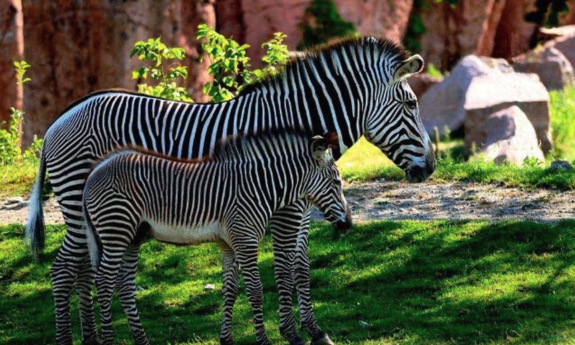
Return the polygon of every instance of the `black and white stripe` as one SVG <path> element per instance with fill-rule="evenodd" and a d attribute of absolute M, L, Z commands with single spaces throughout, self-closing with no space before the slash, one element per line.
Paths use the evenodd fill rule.
<path fill-rule="evenodd" d="M 54 122 L 45 134 L 39 177 L 31 197 L 29 222 L 26 231 L 36 254 L 41 247 L 43 232 L 40 192 L 46 170 L 69 229 L 51 271 L 56 308 L 57 340 L 58 344 L 69 344 L 72 340 L 69 310 L 69 296 L 74 283 L 80 291 L 83 338 L 88 343 L 96 338 L 92 305 L 89 288 L 94 274 L 87 260 L 86 238 L 80 200 L 85 178 L 93 161 L 117 147 L 124 145 L 139 145 L 149 150 L 180 158 L 196 158 L 206 155 L 220 139 L 240 133 L 256 133 L 262 130 L 300 129 L 314 135 L 335 132 L 339 139 L 339 147 L 333 152 L 337 158 L 363 135 L 377 146 L 405 171 L 409 180 L 424 181 L 434 170 L 433 151 L 428 137 L 421 124 L 415 96 L 404 79 L 421 70 L 424 61 L 417 55 L 409 57 L 403 49 L 390 41 L 370 37 L 344 40 L 304 54 L 290 62 L 282 73 L 246 88 L 233 100 L 217 104 L 190 104 L 170 101 L 123 91 L 103 91 L 88 96 L 74 103 Z M 317 324 L 312 312 L 307 273 L 297 273 L 302 279 L 294 281 L 292 272 L 294 264 L 307 268 L 307 232 L 309 219 L 307 202 L 299 201 L 276 212 L 271 221 L 272 232 L 280 297 L 281 333 L 294 345 L 302 342 L 296 331 L 291 311 L 294 282 L 297 287 L 302 326 L 313 338 L 327 341 Z"/>
<path fill-rule="evenodd" d="M 273 136 L 262 135 L 224 143 L 210 159 L 186 161 L 129 149 L 117 151 L 96 165 L 87 178 L 83 195 L 83 207 L 88 230 L 88 244 L 93 262 L 98 269 L 96 282 L 101 309 L 103 344 L 113 344 L 111 309 L 111 298 L 116 288 L 127 303 L 123 303 L 136 344 L 148 344 L 135 304 L 133 287 L 135 268 L 121 271 L 126 266 L 123 260 L 127 252 L 136 258 L 140 242 L 137 238 L 148 232 L 159 241 L 183 245 L 195 245 L 207 242 L 216 242 L 222 247 L 224 312 L 220 340 L 221 344 L 232 344 L 231 320 L 238 287 L 238 264 L 241 268 L 252 308 L 257 344 L 271 344 L 266 334 L 262 315 L 263 293 L 257 265 L 258 245 L 274 212 L 300 199 L 310 201 L 320 209 L 335 227 L 346 230 L 351 226 L 351 217 L 342 189 L 340 176 L 332 156 L 328 141 L 319 135 L 311 139 L 292 134 L 277 134 Z"/>

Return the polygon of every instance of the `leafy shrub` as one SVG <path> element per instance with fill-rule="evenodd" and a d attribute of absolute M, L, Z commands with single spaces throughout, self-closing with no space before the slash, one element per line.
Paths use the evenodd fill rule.
<path fill-rule="evenodd" d="M 575 123 L 572 119 L 575 112 L 575 87 L 569 87 L 561 91 L 550 91 L 550 98 L 551 126 L 554 146 L 552 154 L 555 158 L 565 159 L 570 161 L 575 159 Z"/>
<path fill-rule="evenodd" d="M 335 5 L 333 0 L 312 0 L 305 12 L 306 17 L 310 18 L 313 23 L 313 26 L 306 22 L 302 23 L 303 35 L 302 39 L 296 48 L 300 49 L 328 42 L 332 38 L 344 37 L 356 35 L 356 29 L 353 23 L 347 21 L 340 16 Z"/>
<path fill-rule="evenodd" d="M 186 89 L 177 85 L 178 78 L 185 81 L 188 75 L 186 67 L 180 65 L 176 62 L 170 63 L 166 68 L 165 63 L 166 60 L 183 60 L 185 56 L 185 49 L 178 47 L 168 47 L 161 42 L 161 38 L 151 39 L 146 42 L 140 41 L 136 43 L 130 53 L 130 58 L 137 55 L 139 60 L 144 61 L 148 61 L 148 65 L 133 71 L 132 76 L 133 79 L 142 79 L 151 78 L 157 85 L 153 86 L 143 83 L 138 85 L 138 91 L 147 94 L 167 99 L 193 102 Z"/>
<path fill-rule="evenodd" d="M 244 87 L 270 74 L 275 74 L 289 60 L 289 53 L 286 45 L 282 43 L 287 36 L 280 32 L 275 33 L 271 40 L 264 43 L 260 46 L 266 50 L 266 55 L 261 59 L 266 65 L 264 69 L 250 70 L 250 59 L 247 55 L 248 44 L 240 45 L 231 38 L 227 38 L 205 24 L 198 25 L 197 39 L 205 39 L 201 47 L 211 61 L 208 71 L 213 77 L 213 81 L 206 83 L 203 87 L 203 93 L 212 99 L 212 102 L 219 102 L 231 99 Z"/>
<path fill-rule="evenodd" d="M 11 164 L 22 159 L 31 160 L 36 159 L 36 156 L 40 149 L 42 144 L 42 140 L 35 138 L 30 147 L 22 153 L 20 145 L 21 134 L 20 131 L 24 113 L 22 110 L 11 107 L 10 110 L 10 119 L 7 121 L 2 121 L 0 132 L 0 164 Z M 31 66 L 25 61 L 15 61 L 13 63 L 16 73 L 16 81 L 17 85 L 22 85 L 32 80 L 29 78 L 25 77 L 25 73 Z"/>

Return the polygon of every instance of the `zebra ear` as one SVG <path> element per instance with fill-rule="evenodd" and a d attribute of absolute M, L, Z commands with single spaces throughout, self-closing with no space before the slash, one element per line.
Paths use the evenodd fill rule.
<path fill-rule="evenodd" d="M 312 157 L 316 160 L 321 164 L 325 164 L 326 160 L 327 160 L 326 153 L 327 150 L 329 146 L 324 137 L 317 135 L 319 136 L 314 136 L 311 140 L 311 145 Z"/>
<path fill-rule="evenodd" d="M 424 60 L 420 55 L 416 54 L 400 63 L 394 74 L 394 79 L 396 82 L 401 81 L 409 77 L 422 71 L 424 66 Z"/>

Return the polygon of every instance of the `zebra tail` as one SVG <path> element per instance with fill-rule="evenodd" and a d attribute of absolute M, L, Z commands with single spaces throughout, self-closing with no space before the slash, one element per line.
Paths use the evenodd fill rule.
<path fill-rule="evenodd" d="M 86 232 L 90 258 L 93 266 L 97 271 L 99 267 L 101 261 L 102 249 L 102 245 L 101 241 L 99 237 L 95 232 L 92 222 L 90 218 L 84 202 L 83 203 L 83 210 L 85 222 L 84 223 L 84 227 Z"/>
<path fill-rule="evenodd" d="M 29 201 L 28 212 L 28 220 L 25 231 L 25 237 L 35 260 L 38 260 L 39 253 L 41 253 L 45 245 L 45 230 L 43 209 L 42 196 L 42 192 L 46 176 L 46 169 L 45 158 L 41 151 L 40 156 L 40 163 L 38 175 L 34 185 L 32 191 Z"/>

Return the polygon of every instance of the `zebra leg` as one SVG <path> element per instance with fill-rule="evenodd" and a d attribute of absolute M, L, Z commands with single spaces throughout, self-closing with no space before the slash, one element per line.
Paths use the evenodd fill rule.
<path fill-rule="evenodd" d="M 122 263 L 123 252 L 127 248 L 114 248 L 114 253 L 104 248 L 99 268 L 96 277 L 96 283 L 98 298 L 100 305 L 102 336 L 102 345 L 114 345 L 114 339 L 112 325 L 111 304 L 114 291 L 116 287 L 116 283 L 119 271 Z"/>
<path fill-rule="evenodd" d="M 135 283 L 135 279 L 137 268 L 141 243 L 140 241 L 135 241 L 129 245 L 124 255 L 120 270 L 116 284 L 119 297 L 121 303 L 128 320 L 132 336 L 136 345 L 147 345 L 149 342 L 145 334 L 139 315 L 136 304 L 135 295 L 136 286 Z"/>
<path fill-rule="evenodd" d="M 86 345 L 100 344 L 98 333 L 96 326 L 93 301 L 92 292 L 94 286 L 95 270 L 92 266 L 91 261 L 88 254 L 86 257 L 83 265 L 79 272 L 76 283 L 76 287 L 78 292 L 82 331 L 82 342 Z"/>
<path fill-rule="evenodd" d="M 220 336 L 220 344 L 225 345 L 229 345 L 233 344 L 232 325 L 233 309 L 237 296 L 239 288 L 238 265 L 234 251 L 226 243 L 220 243 L 220 245 L 222 256 L 222 279 L 223 283 L 222 294 L 224 302 L 223 307 L 223 317 Z"/>
<path fill-rule="evenodd" d="M 256 333 L 256 344 L 261 345 L 272 345 L 266 333 L 263 318 L 263 313 L 262 309 L 263 303 L 263 288 L 260 277 L 258 267 L 258 248 L 257 244 L 259 241 L 254 240 L 252 241 L 247 241 L 235 246 L 236 250 L 237 260 L 242 270 L 248 298 L 252 307 L 254 325 Z"/>
<path fill-rule="evenodd" d="M 293 304 L 292 299 L 294 288 L 294 277 L 293 264 L 298 234 L 300 230 L 303 210 L 306 209 L 305 202 L 301 201 L 295 204 L 287 206 L 281 210 L 274 213 L 270 221 L 270 226 L 272 230 L 274 257 L 274 274 L 278 290 L 279 298 L 280 334 L 288 341 L 290 345 L 301 345 L 305 344 L 304 340 L 298 335 L 292 309 Z"/>
<path fill-rule="evenodd" d="M 93 303 L 91 293 L 93 285 L 94 272 L 90 265 L 85 232 L 82 226 L 82 220 L 72 216 L 71 213 L 82 214 L 77 208 L 70 205 L 62 208 L 67 226 L 67 230 L 64 241 L 58 252 L 56 259 L 50 271 L 55 305 L 56 331 L 56 343 L 62 345 L 72 344 L 72 337 L 70 313 L 70 297 L 72 289 L 78 280 L 81 316 L 82 321 L 83 339 L 84 344 L 99 344 L 93 309 Z M 67 201 L 61 200 L 59 204 L 63 205 Z M 77 275 L 82 271 L 82 279 Z"/>
<path fill-rule="evenodd" d="M 313 313 L 313 309 L 311 301 L 310 284 L 310 269 L 308 253 L 308 239 L 310 216 L 309 208 L 303 217 L 301 229 L 298 237 L 294 263 L 295 263 L 294 273 L 295 279 L 296 289 L 298 293 L 299 306 L 302 328 L 309 334 L 312 339 L 311 345 L 333 345 L 333 343 L 326 333 L 321 330 L 317 324 L 316 316 Z"/>

